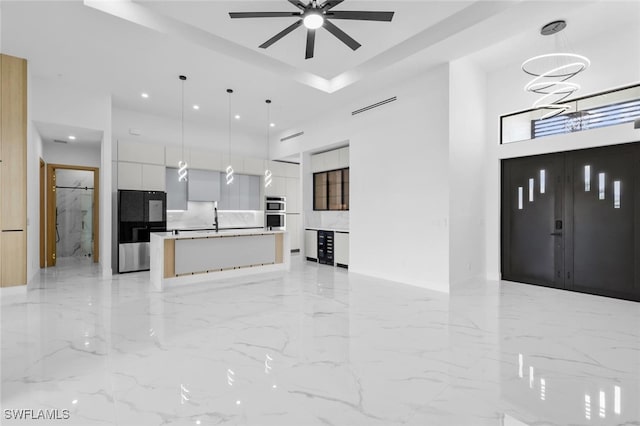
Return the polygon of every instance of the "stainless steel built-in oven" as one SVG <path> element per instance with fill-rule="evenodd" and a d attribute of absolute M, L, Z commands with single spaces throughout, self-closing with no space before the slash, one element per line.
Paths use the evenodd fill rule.
<path fill-rule="evenodd" d="M 265 212 L 269 213 L 274 212 L 286 213 L 286 197 L 267 196 L 265 199 Z"/>
<path fill-rule="evenodd" d="M 269 230 L 286 230 L 286 198 L 281 196 L 265 196 L 265 228 Z"/>
<path fill-rule="evenodd" d="M 267 212 L 265 215 L 265 225 L 266 229 L 271 230 L 286 230 L 286 213 L 279 213 Z"/>

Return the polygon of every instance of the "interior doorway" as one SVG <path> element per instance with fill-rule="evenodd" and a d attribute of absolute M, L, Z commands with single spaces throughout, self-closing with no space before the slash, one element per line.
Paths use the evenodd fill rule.
<path fill-rule="evenodd" d="M 47 200 L 46 266 L 55 266 L 57 261 L 62 258 L 92 258 L 94 263 L 99 261 L 99 168 L 90 167 L 51 164 L 47 166 L 48 185 Z"/>
<path fill-rule="evenodd" d="M 503 160 L 502 221 L 502 279 L 553 287 L 582 292 L 640 301 L 640 143 L 629 144 L 513 159 Z"/>

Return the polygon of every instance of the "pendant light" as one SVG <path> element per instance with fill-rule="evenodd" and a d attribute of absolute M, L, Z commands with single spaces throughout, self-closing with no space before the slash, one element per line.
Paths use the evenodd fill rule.
<path fill-rule="evenodd" d="M 181 132 L 182 154 L 181 159 L 178 163 L 178 182 L 187 182 L 188 178 L 188 164 L 185 159 L 184 144 L 184 84 L 188 77 L 181 75 L 179 77 L 182 83 L 181 86 L 182 95 L 181 110 Z"/>
<path fill-rule="evenodd" d="M 266 165 L 264 177 L 264 184 L 265 188 L 271 187 L 272 183 L 272 173 L 269 168 L 270 140 L 270 110 L 271 100 L 267 99 L 266 101 L 267 107 L 267 146 Z"/>
<path fill-rule="evenodd" d="M 568 47 L 568 41 L 559 34 L 566 26 L 566 22 L 562 20 L 557 20 L 544 25 L 539 32 L 543 36 L 556 35 L 556 52 L 539 55 L 529 58 L 521 64 L 521 70 L 533 78 L 525 85 L 524 90 L 542 96 L 533 103 L 533 108 L 547 110 L 540 119 L 550 118 L 571 110 L 571 105 L 560 103 L 580 89 L 580 84 L 568 81 L 589 67 L 591 62 L 587 57 L 573 53 Z"/>
<path fill-rule="evenodd" d="M 228 97 L 228 138 L 229 150 L 228 154 L 229 158 L 229 163 L 226 169 L 226 184 L 229 185 L 233 183 L 234 177 L 234 170 L 231 164 L 231 95 L 234 91 L 231 89 L 227 89 Z"/>

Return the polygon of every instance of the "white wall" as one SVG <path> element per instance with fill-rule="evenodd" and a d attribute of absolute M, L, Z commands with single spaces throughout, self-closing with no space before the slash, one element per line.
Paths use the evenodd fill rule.
<path fill-rule="evenodd" d="M 181 123 L 179 119 L 154 115 L 118 108 L 113 108 L 113 138 L 121 143 L 133 142 L 148 143 L 157 143 L 163 145 L 181 145 Z M 185 134 L 184 139 L 185 147 L 203 148 L 207 150 L 227 153 L 229 149 L 227 125 L 223 127 L 190 122 L 185 122 Z M 266 136 L 247 134 L 235 128 L 233 120 L 232 123 L 231 145 L 232 155 L 265 158 L 267 154 Z M 140 131 L 140 137 L 129 134 L 130 129 L 136 129 Z"/>
<path fill-rule="evenodd" d="M 509 113 L 529 109 L 536 97 L 524 92 L 522 88 L 529 78 L 520 70 L 521 60 L 538 52 L 532 52 L 523 45 L 522 58 L 514 58 L 513 62 L 488 74 L 487 87 L 488 98 L 487 107 L 487 151 L 485 163 L 485 215 L 487 219 L 486 232 L 486 277 L 492 281 L 500 278 L 500 159 L 505 158 L 532 155 L 636 141 L 640 140 L 640 131 L 634 131 L 631 124 L 550 137 L 528 141 L 517 142 L 501 146 L 499 141 L 500 129 L 500 116 Z M 594 32 L 593 38 L 572 45 L 574 52 L 588 56 L 593 64 L 590 68 L 572 80 L 582 85 L 582 89 L 574 97 L 581 97 L 586 95 L 640 82 L 640 27 L 622 27 L 616 32 L 604 34 Z"/>
<path fill-rule="evenodd" d="M 486 147 L 485 137 L 486 119 L 485 113 L 486 97 L 486 73 L 470 59 L 460 59 L 450 63 L 449 110 L 449 140 L 450 222 L 450 237 L 449 258 L 450 280 L 451 285 L 485 275 L 485 229 L 484 206 L 484 159 Z"/>
<path fill-rule="evenodd" d="M 100 174 L 100 209 L 99 213 L 100 231 L 100 261 L 103 275 L 107 276 L 111 275 L 112 240 L 111 229 L 112 176 L 111 165 L 112 157 L 111 98 L 109 94 L 92 92 L 74 87 L 63 85 L 57 81 L 34 78 L 32 84 L 31 120 L 98 130 L 104 132 L 101 147 Z"/>
<path fill-rule="evenodd" d="M 32 105 L 33 97 L 33 93 L 31 69 L 27 62 L 27 283 L 31 281 L 38 271 L 40 255 L 39 249 L 40 223 L 40 206 L 39 161 L 43 154 L 43 144 L 37 130 L 31 121 L 33 113 Z"/>
<path fill-rule="evenodd" d="M 43 151 L 44 159 L 47 163 L 82 166 L 93 167 L 101 167 L 101 151 L 100 146 L 84 146 L 77 144 L 63 144 L 48 142 L 43 144 Z"/>
<path fill-rule="evenodd" d="M 449 230 L 448 226 L 449 204 L 448 148 L 449 74 L 447 66 L 440 66 L 414 79 L 395 86 L 372 90 L 371 94 L 317 120 L 300 126 L 305 133 L 302 137 L 277 146 L 272 153 L 276 158 L 303 151 L 304 211 L 312 209 L 309 152 L 349 143 L 350 155 L 350 271 L 442 291 L 449 290 Z M 355 109 L 393 96 L 398 96 L 397 101 L 352 117 L 350 112 Z"/>

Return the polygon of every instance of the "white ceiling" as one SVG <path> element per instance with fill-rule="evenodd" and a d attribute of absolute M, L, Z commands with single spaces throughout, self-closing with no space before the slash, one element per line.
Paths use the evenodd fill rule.
<path fill-rule="evenodd" d="M 426 2 L 404 1 L 370 1 L 348 0 L 331 10 L 371 10 L 395 12 L 392 23 L 345 20 L 336 20 L 332 22 L 363 45 L 358 50 L 353 51 L 325 30 L 318 30 L 316 37 L 316 48 L 314 58 L 305 61 L 306 28 L 301 27 L 265 50 L 258 46 L 300 18 L 296 17 L 255 19 L 230 19 L 228 12 L 279 11 L 294 12 L 300 10 L 285 0 L 270 1 L 182 1 L 178 2 L 160 1 L 137 2 L 152 10 L 206 31 L 302 70 L 330 79 L 365 62 L 434 24 L 468 6 L 472 1 Z"/>
<path fill-rule="evenodd" d="M 294 10 L 286 0 L 236 1 L 49 1 L 5 1 L 1 3 L 1 39 L 3 52 L 29 59 L 32 76 L 90 90 L 111 93 L 115 107 L 175 118 L 180 117 L 180 74 L 186 74 L 185 97 L 187 106 L 199 104 L 199 112 L 187 107 L 185 120 L 226 126 L 228 115 L 227 88 L 233 88 L 232 113 L 242 115 L 237 126 L 249 134 L 264 135 L 267 121 L 265 99 L 272 99 L 271 115 L 276 133 L 322 115 L 333 108 L 364 98 L 375 99 L 379 90 L 416 75 L 432 66 L 471 54 L 485 67 L 496 69 L 539 41 L 538 27 L 550 20 L 563 18 L 569 21 L 568 33 L 572 42 L 606 33 L 622 25 L 638 25 L 638 1 L 632 1 L 444 1 L 372 1 L 347 0 L 335 9 L 354 10 L 388 10 L 397 12 L 392 23 L 341 21 L 336 23 L 364 46 L 354 53 L 324 30 L 318 35 L 314 60 L 304 61 L 305 31 L 298 29 L 266 50 L 256 47 L 289 24 L 289 18 L 230 20 L 228 11 Z M 140 92 L 150 93 L 150 99 L 141 99 Z"/>
<path fill-rule="evenodd" d="M 60 143 L 58 141 L 64 142 L 71 146 L 87 146 L 99 149 L 103 138 L 103 132 L 98 130 L 77 127 L 55 123 L 51 123 L 38 121 L 33 121 L 44 143 Z M 70 136 L 76 137 L 73 140 L 69 139 Z"/>

